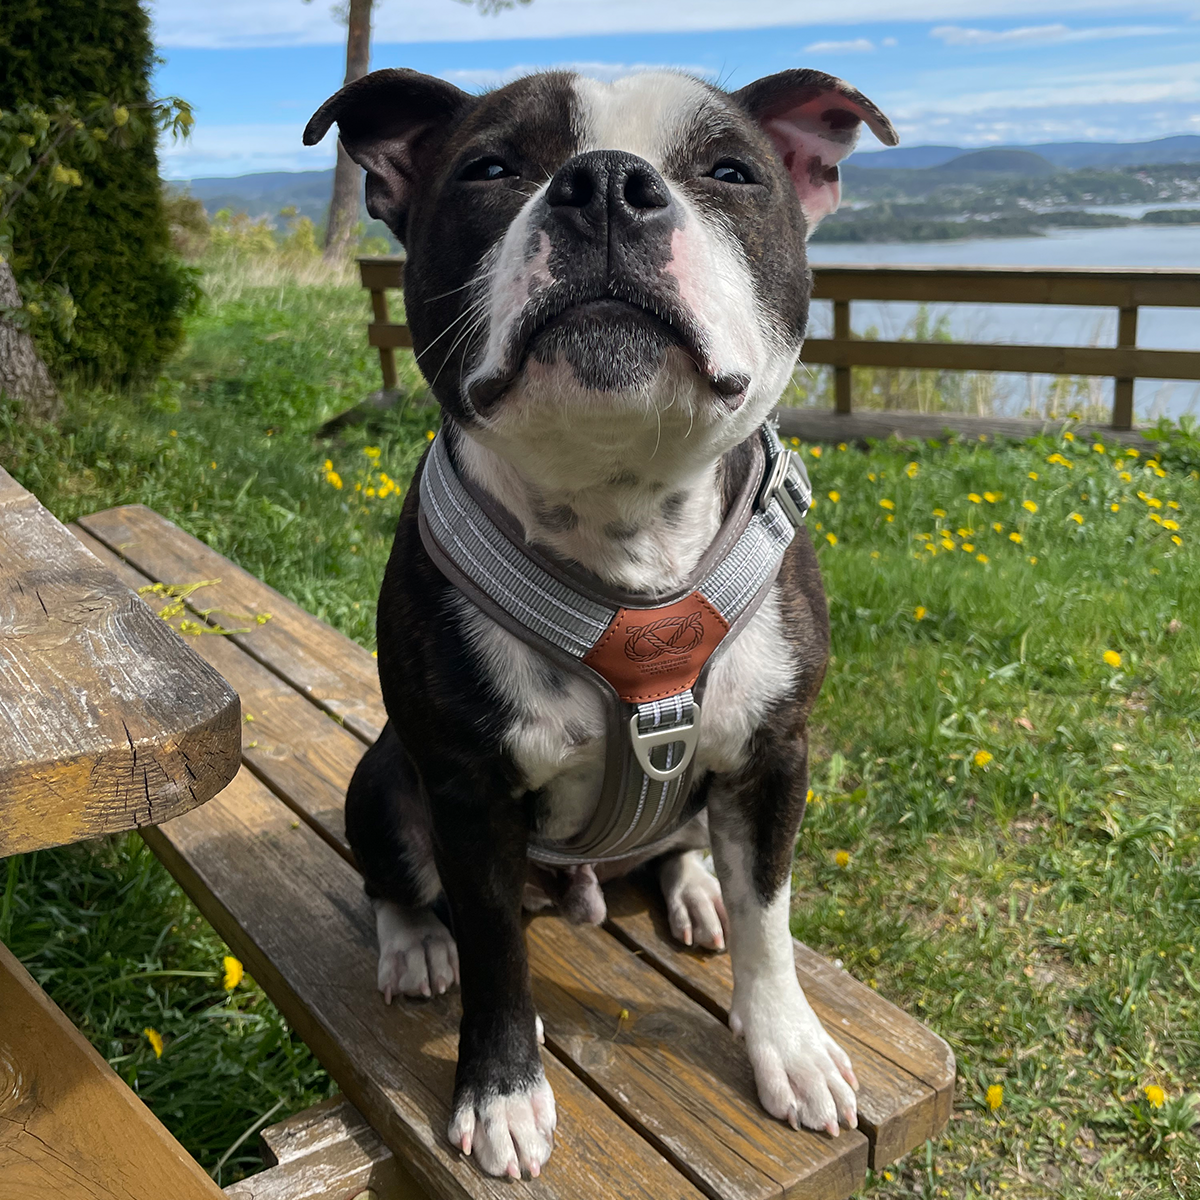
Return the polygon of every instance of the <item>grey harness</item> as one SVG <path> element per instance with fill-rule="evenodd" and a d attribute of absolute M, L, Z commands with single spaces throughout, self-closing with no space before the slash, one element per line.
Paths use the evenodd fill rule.
<path fill-rule="evenodd" d="M 444 427 L 435 439 L 423 466 L 419 495 L 419 527 L 425 549 L 446 577 L 502 626 L 564 668 L 589 680 L 604 696 L 607 722 L 605 775 L 600 801 L 587 827 L 566 842 L 530 841 L 529 857 L 552 866 L 614 861 L 645 853 L 680 827 L 687 807 L 702 716 L 701 705 L 708 672 L 721 646 L 743 628 L 769 591 L 786 550 L 811 505 L 811 488 L 800 456 L 784 447 L 772 425 L 764 425 L 748 443 L 752 461 L 744 484 L 714 540 L 682 587 L 665 596 L 622 593 L 526 541 L 516 520 L 458 472 Z"/>

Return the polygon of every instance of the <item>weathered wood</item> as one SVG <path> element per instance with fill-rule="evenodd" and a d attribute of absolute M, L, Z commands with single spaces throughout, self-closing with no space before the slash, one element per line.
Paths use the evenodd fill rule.
<path fill-rule="evenodd" d="M 871 1166 L 879 1169 L 935 1134 L 950 1116 L 955 1078 L 955 1061 L 952 1051 L 941 1038 L 877 993 L 796 940 L 794 946 L 798 979 L 818 1016 L 851 1057 L 860 1082 L 859 1103 L 860 1126 L 871 1140 Z M 610 929 L 629 947 L 707 1009 L 727 1022 L 734 980 L 729 955 L 682 950 L 671 936 L 663 906 L 632 881 L 621 881 L 606 888 Z"/>
<path fill-rule="evenodd" d="M 82 840 L 167 819 L 206 801 L 230 780 L 237 769 L 240 718 L 238 700 L 231 688 L 125 588 L 33 497 L 0 468 L 0 856 Z"/>
<path fill-rule="evenodd" d="M 401 255 L 361 256 L 357 258 L 362 286 L 373 291 L 382 291 L 389 288 L 402 288 L 404 280 L 405 256 Z"/>
<path fill-rule="evenodd" d="M 380 358 L 385 391 L 395 391 L 397 383 L 394 348 L 380 346 Z M 392 324 L 389 309 L 386 290 L 372 290 L 371 299 L 375 325 L 387 326 Z"/>
<path fill-rule="evenodd" d="M 806 364 L 832 364 L 838 367 L 860 366 L 873 367 L 939 369 L 962 371 L 991 371 L 1024 374 L 1046 374 L 1200 380 L 1200 351 L 1156 350 L 1120 347 L 977 344 L 954 342 L 896 342 L 867 340 L 807 339 L 804 344 L 801 357 Z"/>
<path fill-rule="evenodd" d="M 35 1197 L 78 1200 L 223 1200 L 221 1191 L 83 1037 L 4 946 L 0 945 L 0 1200 L 30 1200 Z"/>
<path fill-rule="evenodd" d="M 1140 431 L 1116 431 L 1101 423 L 1063 419 L 1049 420 L 975 416 L 951 413 L 918 413 L 859 409 L 848 415 L 825 409 L 784 407 L 776 410 L 782 435 L 808 441 L 836 443 L 861 443 L 869 439 L 901 438 L 905 439 L 940 440 L 953 436 L 971 439 L 995 437 L 1021 440 L 1042 434 L 1056 436 L 1064 429 L 1076 430 L 1082 437 L 1086 432 L 1120 444 L 1147 447 L 1147 441 Z"/>
<path fill-rule="evenodd" d="M 835 411 L 842 413 L 852 412 L 852 378 L 850 364 L 844 363 L 834 367 L 834 380 Z M 849 300 L 834 300 L 833 305 L 833 333 L 835 341 L 844 342 L 851 338 L 851 313 Z"/>
<path fill-rule="evenodd" d="M 262 1130 L 260 1137 L 269 1168 L 223 1189 L 229 1200 L 426 1200 L 426 1196 L 372 1127 L 345 1097 L 338 1095 L 286 1120 Z"/>
<path fill-rule="evenodd" d="M 396 323 L 383 324 L 371 322 L 368 326 L 368 343 L 371 347 L 380 348 L 411 348 L 413 344 L 410 331 L 407 325 Z M 385 381 L 385 387 L 395 387 L 394 383 L 390 385 Z"/>
<path fill-rule="evenodd" d="M 1003 303 L 1123 307 L 1139 306 L 1200 307 L 1200 270 L 1159 268 L 1120 270 L 1081 268 L 917 266 L 877 264 L 866 266 L 825 265 L 814 268 L 814 299 L 937 302 Z"/>
<path fill-rule="evenodd" d="M 1134 413 L 1134 391 L 1135 379 L 1129 376 L 1117 377 L 1114 382 L 1114 393 L 1112 427 L 1116 429 L 1128 430 L 1132 428 Z M 1132 347 L 1136 345 L 1137 337 L 1138 311 L 1137 307 L 1122 307 L 1119 311 L 1117 344 L 1121 347 Z"/>
<path fill-rule="evenodd" d="M 195 612 L 212 607 L 222 610 L 212 615 L 227 628 L 243 628 L 246 616 L 254 627 L 249 634 L 233 633 L 230 638 L 366 741 L 375 740 L 386 720 L 379 689 L 377 666 L 368 653 L 347 637 L 306 613 L 297 605 L 148 508 L 134 504 L 81 518 L 78 524 L 153 580 L 170 584 L 217 580 L 189 598 Z M 253 620 L 260 613 L 271 613 L 271 619 L 259 626 Z"/>
<path fill-rule="evenodd" d="M 432 1199 L 537 1197 L 551 1200 L 701 1200 L 698 1192 L 551 1055 L 545 1055 L 545 1068 L 558 1102 L 560 1117 L 552 1165 L 535 1181 L 507 1181 L 484 1177 L 470 1160 L 453 1150 L 445 1136 L 453 1087 L 458 1009 L 457 992 L 427 1002 L 384 1005 L 376 989 L 374 921 L 359 878 L 347 863 L 304 824 L 297 827 L 290 810 L 245 769 L 228 789 L 209 804 L 160 829 L 146 830 L 144 837 L 351 1099 Z"/>

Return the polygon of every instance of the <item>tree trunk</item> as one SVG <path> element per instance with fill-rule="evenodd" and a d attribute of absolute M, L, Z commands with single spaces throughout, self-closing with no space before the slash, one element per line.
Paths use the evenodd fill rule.
<path fill-rule="evenodd" d="M 324 257 L 328 260 L 340 258 L 347 253 L 358 222 L 363 173 L 346 152 L 339 140 L 332 198 L 327 223 Z M 348 85 L 366 74 L 369 69 L 372 0 L 349 0 L 346 74 L 344 83 Z"/>
<path fill-rule="evenodd" d="M 12 321 L 0 316 L 0 394 L 7 394 L 20 402 L 25 416 L 41 420 L 55 420 L 61 415 L 61 400 L 29 333 Z M 21 308 L 22 301 L 10 264 L 0 256 L 0 310 Z"/>

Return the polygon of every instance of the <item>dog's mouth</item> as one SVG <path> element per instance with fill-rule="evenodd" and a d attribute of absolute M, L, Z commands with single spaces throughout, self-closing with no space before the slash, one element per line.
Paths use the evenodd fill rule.
<path fill-rule="evenodd" d="M 660 344 L 677 346 L 690 358 L 696 370 L 724 406 L 733 411 L 741 405 L 750 381 L 744 373 L 721 371 L 712 361 L 708 339 L 695 319 L 678 301 L 609 292 L 591 296 L 563 295 L 540 304 L 523 314 L 510 339 L 509 369 L 473 380 L 466 391 L 471 406 L 482 415 L 495 406 L 521 374 L 530 360 L 551 351 L 552 344 L 575 333 L 620 338 L 623 330 L 640 327 Z"/>

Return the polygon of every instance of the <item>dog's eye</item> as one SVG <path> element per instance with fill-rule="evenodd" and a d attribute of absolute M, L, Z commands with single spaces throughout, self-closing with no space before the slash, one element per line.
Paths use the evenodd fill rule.
<path fill-rule="evenodd" d="M 513 170 L 502 160 L 495 156 L 489 156 L 477 160 L 467 165 L 460 174 L 461 179 L 469 181 L 486 181 L 517 176 L 517 172 Z"/>
<path fill-rule="evenodd" d="M 726 160 L 717 164 L 711 172 L 711 176 L 718 181 L 734 184 L 747 184 L 751 182 L 747 170 L 739 164 Z"/>

